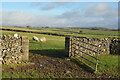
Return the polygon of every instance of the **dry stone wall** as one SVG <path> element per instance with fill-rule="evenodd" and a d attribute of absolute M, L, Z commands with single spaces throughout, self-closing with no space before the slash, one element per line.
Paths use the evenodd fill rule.
<path fill-rule="evenodd" d="M 3 60 L 2 61 L 3 64 L 17 63 L 21 63 L 23 61 L 27 61 L 29 58 L 29 40 L 27 36 L 18 36 L 17 38 L 11 35 L 0 35 L 0 43 L 1 47 L 0 45 L 1 49 L 1 54 L 0 52 L 1 55 L 0 56 L 1 56 Z"/>
<path fill-rule="evenodd" d="M 119 46 L 120 40 L 119 42 L 118 38 L 100 38 L 102 39 L 94 38 L 79 37 L 66 37 L 65 39 L 65 43 L 66 55 L 71 56 L 81 56 L 86 55 L 88 54 L 94 56 L 92 55 L 96 55 L 97 52 L 99 54 L 97 55 L 104 54 L 120 54 L 120 44 Z"/>
<path fill-rule="evenodd" d="M 118 39 L 113 39 L 111 40 L 110 49 L 110 53 L 113 54 L 120 54 L 120 40 Z"/>

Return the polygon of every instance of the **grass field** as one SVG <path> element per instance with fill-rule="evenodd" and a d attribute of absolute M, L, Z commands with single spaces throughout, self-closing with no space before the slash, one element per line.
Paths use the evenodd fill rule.
<path fill-rule="evenodd" d="M 102 74 L 101 73 L 103 74 L 104 73 L 111 75 L 110 74 L 118 76 L 116 75 L 119 75 L 120 76 L 118 68 L 119 67 L 118 63 L 119 65 L 119 59 L 120 55 L 118 56 L 119 55 L 114 55 L 108 54 L 110 55 L 99 55 L 98 58 L 99 59 L 98 64 L 98 73 Z M 90 72 L 94 72 L 95 66 L 94 64 L 94 67 L 91 63 L 90 65 L 89 62 L 85 61 L 87 60 L 82 59 L 82 62 L 84 62 L 86 66 L 88 63 L 90 67 L 91 65 L 91 69 L 87 69 L 92 71 Z M 74 59 L 77 61 L 78 61 L 79 64 L 83 65 L 81 62 L 81 58 L 71 58 Z M 96 60 L 92 58 L 88 57 L 85 58 L 88 59 L 93 62 L 96 63 Z M 79 61 L 80 61 L 80 62 L 79 63 Z M 86 65 L 86 63 L 87 63 L 87 64 Z"/>
<path fill-rule="evenodd" d="M 118 37 L 118 33 L 119 35 L 118 31 L 106 30 L 95 30 L 83 29 L 79 29 L 75 28 L 77 29 L 65 28 L 53 28 L 55 27 L 51 28 L 53 27 L 47 28 L 28 28 L 30 29 L 26 28 L 22 28 L 8 27 L 3 27 L 1 28 L 10 29 L 20 30 L 31 31 L 41 32 L 52 33 L 61 34 L 66 35 L 79 36 L 83 37 L 98 38 L 113 37 Z M 82 34 L 79 34 L 80 31 L 82 31 Z"/>
<path fill-rule="evenodd" d="M 68 64 L 66 65 L 69 65 L 73 63 L 71 63 L 67 64 L 67 63 L 66 62 L 64 63 L 66 60 L 67 57 L 65 57 L 64 56 L 65 52 L 65 39 L 64 37 L 48 35 L 39 34 L 29 33 L 16 32 L 10 31 L 2 31 L 2 34 L 10 35 L 14 35 L 12 34 L 17 33 L 22 36 L 28 36 L 29 38 L 29 45 L 30 57 L 30 61 L 34 61 L 35 58 L 39 59 L 42 58 L 46 58 L 47 56 L 51 59 L 52 57 L 53 61 L 58 59 L 60 56 L 65 58 L 64 59 L 60 58 L 60 60 L 63 60 L 63 65 Z M 21 71 L 17 71 L 17 69 L 15 69 L 15 65 L 10 65 L 12 66 L 10 67 L 6 66 L 8 65 L 4 65 L 2 66 L 10 70 L 7 70 L 3 71 L 3 73 L 2 77 L 5 78 L 11 78 L 9 77 L 17 78 L 21 78 L 19 77 L 26 78 L 35 78 L 39 77 L 44 78 L 56 78 L 60 77 L 64 78 L 64 77 L 66 78 L 67 76 L 65 75 L 61 72 L 62 73 L 56 72 L 58 71 L 53 69 L 55 68 L 51 68 L 51 71 L 56 71 L 54 72 L 49 72 L 49 73 L 42 71 L 44 72 L 38 72 L 38 70 L 36 68 L 34 69 L 30 67 L 29 69 L 24 70 L 19 69 Z M 120 55 L 119 56 L 117 55 L 100 55 L 99 58 L 100 59 L 98 68 L 102 75 L 103 74 L 104 74 L 116 76 L 120 76 L 120 74 L 118 74 L 118 58 Z M 34 36 L 41 37 L 46 37 L 47 41 L 44 43 L 37 42 L 32 40 L 33 35 Z M 90 31 L 93 32 L 94 34 L 99 33 L 103 34 L 103 33 L 107 35 L 108 34 L 113 34 L 116 35 L 115 37 L 117 37 L 117 36 L 117 32 L 113 31 L 112 31 L 109 33 L 109 31 L 105 32 L 105 31 L 98 32 L 100 31 Z M 72 35 L 88 37 L 95 37 L 97 36 L 95 35 L 90 35 L 74 34 L 70 34 Z M 78 76 L 73 76 L 75 73 L 72 74 L 68 76 L 70 78 L 71 77 L 80 77 Z M 97 37 L 98 38 L 102 38 L 107 36 L 100 35 L 98 36 Z M 88 30 L 83 31 L 86 33 L 90 33 L 91 32 Z M 26 64 L 22 63 L 24 64 L 20 64 L 24 67 L 22 68 L 24 69 L 24 68 Z M 33 53 L 37 54 L 34 56 L 31 54 Z M 47 70 L 46 68 L 44 69 L 49 71 L 49 66 Z M 75 65 L 71 65 L 72 67 L 77 66 Z M 87 77 L 85 78 L 90 77 L 89 75 L 85 76 Z M 14 66 L 14 70 L 12 69 L 10 69 Z M 82 65 L 84 64 L 80 63 L 78 63 Z M 89 72 L 86 72 L 87 75 Z M 52 31 L 54 29 L 53 27 Z M 18 64 L 17 68 L 19 66 Z M 77 75 L 77 73 L 75 74 Z M 41 57 L 38 57 L 39 56 Z"/>

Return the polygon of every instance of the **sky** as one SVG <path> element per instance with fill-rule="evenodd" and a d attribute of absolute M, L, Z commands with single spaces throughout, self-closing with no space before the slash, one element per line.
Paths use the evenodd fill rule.
<path fill-rule="evenodd" d="M 2 25 L 3 26 L 20 26 L 24 27 L 28 25 L 29 25 L 32 27 L 43 27 L 47 26 L 52 27 L 101 27 L 113 29 L 117 29 L 118 27 L 118 3 L 116 2 L 2 2 L 2 10 L 0 9 L 0 17 L 2 17 Z"/>

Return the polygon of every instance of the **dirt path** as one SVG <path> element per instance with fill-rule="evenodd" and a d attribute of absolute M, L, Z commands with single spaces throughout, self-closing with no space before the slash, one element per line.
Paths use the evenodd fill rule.
<path fill-rule="evenodd" d="M 100 75 L 96 75 L 93 73 L 88 72 L 86 71 L 82 68 L 73 62 L 69 60 L 71 59 L 61 58 L 55 57 L 51 57 L 38 54 L 30 53 L 30 61 L 32 64 L 24 66 L 19 66 L 16 68 L 7 67 L 6 70 L 4 67 L 4 72 L 10 71 L 11 70 L 17 72 L 17 71 L 22 72 L 24 70 L 32 69 L 38 73 L 39 73 L 39 76 L 40 78 L 44 76 L 44 77 L 48 75 L 48 74 L 53 75 L 51 76 L 53 79 L 53 76 L 58 78 L 60 77 L 61 78 L 68 77 L 85 78 L 112 78 L 110 77 L 115 78 L 117 78 L 117 76 L 115 76 L 104 74 Z M 27 74 L 31 74 L 30 72 Z"/>

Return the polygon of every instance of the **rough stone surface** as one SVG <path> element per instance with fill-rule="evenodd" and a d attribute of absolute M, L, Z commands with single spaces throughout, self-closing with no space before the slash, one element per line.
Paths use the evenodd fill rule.
<path fill-rule="evenodd" d="M 65 43 L 66 55 L 69 56 L 75 56 L 80 57 L 78 56 L 83 56 L 83 52 L 84 53 L 86 53 L 93 56 L 94 54 L 95 56 L 97 52 L 99 54 L 97 55 L 104 54 L 120 54 L 119 51 L 120 53 L 120 42 L 118 38 L 103 38 L 99 39 L 97 38 L 85 38 L 87 37 L 83 38 L 71 37 L 66 37 L 65 39 Z M 87 54 L 84 54 L 85 55 Z"/>
<path fill-rule="evenodd" d="M 27 43 L 26 41 L 27 45 L 23 45 L 23 41 L 26 39 L 23 39 L 23 36 L 18 36 L 17 38 L 11 35 L 0 35 L 0 44 L 2 48 L 1 49 L 1 55 L 3 60 L 2 61 L 3 65 L 4 64 L 19 63 L 20 62 L 24 59 L 21 58 L 24 57 L 25 54 L 29 54 L 24 51 L 27 50 L 28 52 L 29 48 L 28 47 L 26 48 L 27 47 L 23 48 L 23 47 L 28 45 L 29 47 L 29 42 L 28 44 L 29 40 Z M 28 57 L 27 55 L 26 58 Z M 28 40 L 27 38 L 26 40 Z"/>

